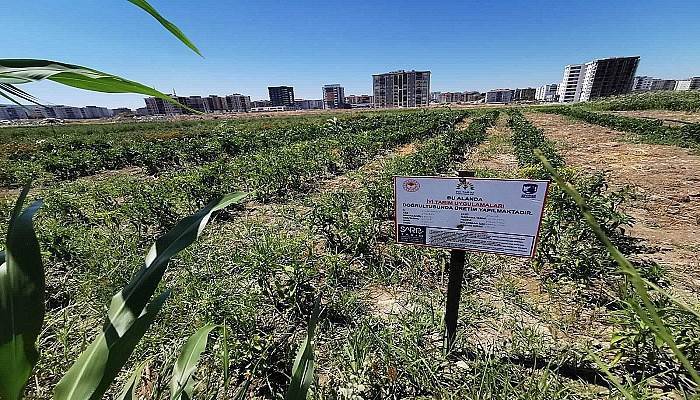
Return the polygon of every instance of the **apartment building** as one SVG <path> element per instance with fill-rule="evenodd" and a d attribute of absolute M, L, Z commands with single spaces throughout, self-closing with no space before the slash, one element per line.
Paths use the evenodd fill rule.
<path fill-rule="evenodd" d="M 536 93 L 536 89 L 534 88 L 517 88 L 514 93 L 513 100 L 516 101 L 534 101 L 535 99 Z"/>
<path fill-rule="evenodd" d="M 583 83 L 582 74 L 584 71 L 584 64 L 572 64 L 565 66 L 563 79 L 558 88 L 558 92 L 559 102 L 565 103 L 576 102 L 580 100 L 581 91 Z"/>
<path fill-rule="evenodd" d="M 373 96 L 365 94 L 361 95 L 350 95 L 345 98 L 345 103 L 350 105 L 352 109 L 353 108 L 371 108 L 374 102 Z"/>
<path fill-rule="evenodd" d="M 269 96 L 271 103 L 273 107 L 285 106 L 290 107 L 294 107 L 294 91 L 293 87 L 289 86 L 276 86 L 274 87 L 268 87 Z"/>
<path fill-rule="evenodd" d="M 651 88 L 654 78 L 650 76 L 635 76 L 633 82 L 632 91 L 647 91 L 651 90 Z"/>
<path fill-rule="evenodd" d="M 653 91 L 664 90 L 675 90 L 676 80 L 664 79 L 653 79 L 649 90 Z"/>
<path fill-rule="evenodd" d="M 299 110 L 305 110 L 324 109 L 324 100 L 308 99 L 295 99 L 295 108 Z"/>
<path fill-rule="evenodd" d="M 233 94 L 225 96 L 226 110 L 234 112 L 249 112 L 252 107 L 250 96 L 246 96 L 238 93 Z"/>
<path fill-rule="evenodd" d="M 429 105 L 430 99 L 430 71 L 408 71 L 400 70 L 387 73 L 373 75 L 373 81 L 374 103 L 375 107 L 382 108 L 421 107 Z"/>
<path fill-rule="evenodd" d="M 505 104 L 513 102 L 514 91 L 510 89 L 495 89 L 486 92 L 485 99 L 485 103 L 501 103 Z"/>
<path fill-rule="evenodd" d="M 691 77 L 693 78 L 689 78 L 690 83 L 689 84 L 689 89 L 692 90 L 700 90 L 700 77 Z"/>
<path fill-rule="evenodd" d="M 331 84 L 327 85 L 324 85 L 322 89 L 322 98 L 324 105 L 324 109 L 336 109 L 345 107 L 345 100 L 344 89 L 341 85 L 337 84 Z"/>
<path fill-rule="evenodd" d="M 638 56 L 631 57 L 619 57 L 594 60 L 584 64 L 574 64 L 565 66 L 564 75 L 558 93 L 560 102 L 571 102 L 586 101 L 609 96 L 629 93 L 635 83 L 634 79 L 639 60 Z"/>
<path fill-rule="evenodd" d="M 557 94 L 559 85 L 555 83 L 551 84 L 548 84 L 541 86 L 536 89 L 535 98 L 536 100 L 546 102 L 553 102 L 558 101 L 558 96 Z"/>

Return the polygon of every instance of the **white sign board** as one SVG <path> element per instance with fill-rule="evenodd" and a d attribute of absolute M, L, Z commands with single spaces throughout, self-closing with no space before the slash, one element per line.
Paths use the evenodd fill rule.
<path fill-rule="evenodd" d="M 501 254 L 531 258 L 534 254 L 549 182 L 544 180 L 494 179 L 451 177 L 397 177 L 394 180 L 396 238 L 398 243 Z"/>

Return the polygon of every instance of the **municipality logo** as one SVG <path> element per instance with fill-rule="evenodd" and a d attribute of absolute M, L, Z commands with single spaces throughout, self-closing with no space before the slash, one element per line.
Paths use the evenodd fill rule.
<path fill-rule="evenodd" d="M 536 198 L 536 194 L 538 190 L 538 185 L 536 184 L 531 183 L 527 183 L 522 185 L 522 193 L 521 198 Z"/>

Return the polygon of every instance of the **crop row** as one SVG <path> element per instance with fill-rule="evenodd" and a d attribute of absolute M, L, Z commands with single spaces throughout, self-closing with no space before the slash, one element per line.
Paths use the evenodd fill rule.
<path fill-rule="evenodd" d="M 118 135 L 77 136 L 72 134 L 38 141 L 36 145 L 28 148 L 24 144 L 13 148 L 5 144 L 4 159 L 0 159 L 0 186 L 18 186 L 31 178 L 65 180 L 94 174 L 101 171 L 118 169 L 131 166 L 144 167 L 149 174 L 156 174 L 176 167 L 201 164 L 260 149 L 283 146 L 287 144 L 332 135 L 340 124 L 343 132 L 356 132 L 400 125 L 415 117 L 411 113 L 362 116 L 337 120 L 332 124 L 320 122 L 295 124 L 266 129 L 239 129 L 237 123 L 224 123 L 206 132 L 194 131 L 171 136 L 163 135 L 122 138 Z"/>
<path fill-rule="evenodd" d="M 589 111 L 579 107 L 546 107 L 546 108 L 537 109 L 544 112 L 568 116 L 583 121 L 607 127 L 637 134 L 640 140 L 650 143 L 671 144 L 686 147 L 695 147 L 700 145 L 700 124 L 689 124 L 682 126 L 667 126 L 660 120 L 641 119 L 619 115 Z"/>
<path fill-rule="evenodd" d="M 700 91 L 687 91 L 683 92 L 675 91 L 652 91 L 654 92 L 637 93 L 611 97 L 606 98 L 586 103 L 586 107 L 597 110 L 604 111 L 631 110 L 648 110 L 652 109 L 661 110 L 686 111 L 695 112 L 700 110 Z"/>
<path fill-rule="evenodd" d="M 75 304 L 103 304 L 116 288 L 125 283 L 131 272 L 130 267 L 139 263 L 139 250 L 162 224 L 167 225 L 190 210 L 189 204 L 205 199 L 210 193 L 262 186 L 255 194 L 258 199 L 271 200 L 280 196 L 303 192 L 317 187 L 321 178 L 354 168 L 395 145 L 448 132 L 465 113 L 426 113 L 389 129 L 349 133 L 338 126 L 337 137 L 296 143 L 285 147 L 233 158 L 229 161 L 192 169 L 180 174 L 165 174 L 151 181 L 122 176 L 105 182 L 73 182 L 46 189 L 46 205 L 37 222 L 43 251 L 48 254 L 48 306 L 50 319 L 70 318 L 72 329 L 82 333 L 86 326 L 95 325 L 94 314 L 101 312 L 90 307 L 71 307 Z M 288 350 L 295 345 L 287 332 L 308 315 L 308 308 L 295 308 L 306 303 L 305 295 L 310 293 L 308 273 L 312 260 L 306 253 L 309 243 L 296 241 L 273 242 L 270 232 L 250 232 L 242 238 L 232 238 L 221 232 L 211 238 L 221 250 L 186 263 L 198 266 L 169 276 L 179 294 L 168 308 L 162 330 L 169 337 L 182 335 L 175 327 L 187 329 L 187 324 L 183 324 L 183 310 L 191 311 L 194 304 L 217 304 L 189 318 L 210 318 L 220 322 L 227 318 L 241 370 L 232 373 L 239 375 L 261 355 L 261 345 L 266 348 L 265 362 L 260 362 L 256 374 L 265 374 L 269 385 L 276 387 L 287 379 L 280 371 L 287 370 Z M 76 332 L 69 335 L 49 330 L 44 347 L 65 346 L 72 355 L 75 350 Z M 63 365 L 59 353 L 40 366 L 48 375 L 58 376 Z M 276 263 L 273 258 L 282 251 L 290 251 L 291 255 Z M 207 289 L 191 285 L 192 279 L 203 279 Z M 266 319 L 272 315 L 279 315 L 286 323 Z M 239 268 L 250 272 L 251 276 L 238 275 Z M 255 301 L 255 313 L 244 307 Z M 290 321 L 290 316 L 278 310 L 293 312 L 295 319 Z M 229 224 L 215 224 L 214 228 L 223 229 Z M 261 306 L 271 314 L 262 315 Z M 270 334 L 284 332 L 281 338 Z M 262 318 L 268 321 L 258 327 Z"/>
<path fill-rule="evenodd" d="M 371 257 L 376 254 L 378 237 L 386 236 L 386 232 L 382 235 L 378 234 L 383 222 L 392 220 L 394 214 L 393 199 L 393 175 L 433 175 L 446 172 L 452 164 L 472 148 L 484 140 L 487 128 L 492 125 L 498 116 L 499 111 L 491 111 L 474 119 L 464 131 L 450 130 L 419 145 L 413 153 L 396 156 L 386 160 L 376 172 L 357 177 L 363 184 L 361 189 L 353 192 L 344 189 L 326 192 L 316 200 L 313 215 L 313 224 L 323 235 L 328 246 L 336 251 L 348 253 L 356 257 Z"/>
<path fill-rule="evenodd" d="M 666 383 L 676 387 L 686 378 L 669 351 L 655 346 L 654 332 L 641 321 L 632 305 L 636 302 L 629 281 L 619 274 L 617 263 L 611 259 L 606 248 L 595 236 L 574 201 L 559 186 L 553 186 L 550 191 L 541 229 L 535 264 L 549 279 L 571 279 L 584 284 L 583 297 L 588 300 L 615 309 L 614 323 L 619 325 L 611 344 L 609 356 L 619 362 L 615 371 L 621 374 L 631 374 L 634 379 L 655 374 Z M 622 205 L 631 197 L 628 189 L 610 191 L 604 174 L 592 174 L 566 166 L 562 158 L 541 131 L 524 118 L 519 112 L 514 112 L 509 123 L 513 133 L 512 143 L 515 148 L 515 153 L 527 176 L 538 178 L 549 178 L 548 173 L 543 169 L 539 160 L 531 155 L 534 148 L 540 148 L 548 159 L 554 160 L 559 174 L 579 192 L 587 204 L 587 208 L 611 241 L 624 255 L 635 260 L 635 266 L 645 278 L 661 286 L 668 284 L 663 271 L 658 265 L 639 256 L 650 251 L 639 240 L 626 234 L 628 229 L 635 221 L 622 210 Z M 665 311 L 664 321 L 679 346 L 685 349 L 694 365 L 700 366 L 700 346 L 696 340 L 700 333 L 699 322 L 657 293 L 653 298 L 657 308 Z"/>
<path fill-rule="evenodd" d="M 103 181 L 78 181 L 55 186 L 44 190 L 45 206 L 39 216 L 41 245 L 51 256 L 58 270 L 77 263 L 88 270 L 99 269 L 101 262 L 116 255 L 113 240 L 128 240 L 133 247 L 149 242 L 183 216 L 188 215 L 219 194 L 240 190 L 252 192 L 253 199 L 264 201 L 284 198 L 289 195 L 307 192 L 317 187 L 323 178 L 351 170 L 384 151 L 400 144 L 442 133 L 463 117 L 463 112 L 421 114 L 392 128 L 370 131 L 339 133 L 333 138 L 311 140 L 240 156 L 179 172 L 168 173 L 153 179 L 127 176 L 119 176 Z M 5 202 L 1 215 L 9 216 L 10 204 Z M 126 258 L 129 252 L 117 251 Z M 111 239 L 116 232 L 120 237 Z"/>

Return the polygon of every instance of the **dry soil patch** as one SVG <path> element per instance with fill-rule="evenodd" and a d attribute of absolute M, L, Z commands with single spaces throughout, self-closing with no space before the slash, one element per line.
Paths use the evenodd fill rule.
<path fill-rule="evenodd" d="M 558 115 L 531 113 L 526 117 L 543 130 L 548 137 L 556 142 L 569 165 L 580 166 L 591 170 L 607 172 L 613 186 L 634 186 L 642 198 L 629 206 L 627 211 L 638 220 L 630 234 L 643 238 L 651 244 L 659 246 L 661 251 L 651 255 L 656 261 L 669 267 L 672 272 L 689 279 L 683 282 L 693 288 L 700 287 L 699 259 L 697 254 L 700 247 L 700 156 L 692 154 L 686 149 L 673 146 L 630 143 L 624 141 L 625 133 L 599 126 L 572 120 Z"/>

